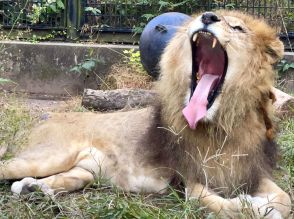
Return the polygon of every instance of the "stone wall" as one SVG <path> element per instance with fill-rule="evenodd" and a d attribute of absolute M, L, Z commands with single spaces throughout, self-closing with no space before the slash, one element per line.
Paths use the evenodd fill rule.
<path fill-rule="evenodd" d="M 134 48 L 138 50 L 138 46 L 124 45 L 102 44 L 57 43 L 55 42 L 47 42 L 33 43 L 14 41 L 0 41 L 0 53 L 2 56 L 0 60 L 0 77 L 9 78 L 17 84 L 0 85 L 0 89 L 7 89 L 41 95 L 58 96 L 66 95 L 65 96 L 81 94 L 84 88 L 89 88 L 94 89 L 98 88 L 104 75 L 110 72 L 112 65 L 121 62 L 123 57 L 123 50 Z M 85 77 L 85 74 L 78 74 L 69 70 L 75 66 L 88 58 L 90 53 L 92 58 L 100 60 L 95 69 L 89 77 Z M 285 77 L 285 81 L 284 85 L 287 92 L 294 93 L 294 71 L 290 70 Z M 286 52 L 284 57 L 289 61 L 294 62 L 294 53 Z"/>

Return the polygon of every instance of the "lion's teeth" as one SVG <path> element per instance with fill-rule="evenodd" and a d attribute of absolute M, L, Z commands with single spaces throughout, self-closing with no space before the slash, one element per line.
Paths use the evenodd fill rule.
<path fill-rule="evenodd" d="M 194 34 L 193 38 L 193 42 L 197 42 L 196 41 L 198 37 L 198 33 Z"/>
<path fill-rule="evenodd" d="M 215 48 L 217 41 L 217 39 L 215 38 L 213 38 L 212 48 Z"/>
<path fill-rule="evenodd" d="M 198 82 L 201 78 L 199 72 L 197 72 L 196 77 L 196 81 Z"/>

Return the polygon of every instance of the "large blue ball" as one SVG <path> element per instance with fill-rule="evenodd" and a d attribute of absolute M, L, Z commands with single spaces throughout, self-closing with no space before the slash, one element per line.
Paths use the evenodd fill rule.
<path fill-rule="evenodd" d="M 139 47 L 141 56 L 141 62 L 148 74 L 154 77 L 158 77 L 159 73 L 159 69 L 158 64 L 162 53 L 167 44 L 172 38 L 176 32 L 179 26 L 180 26 L 187 20 L 191 19 L 191 17 L 185 14 L 176 12 L 169 12 L 160 15 L 152 19 L 146 26 L 141 34 Z"/>

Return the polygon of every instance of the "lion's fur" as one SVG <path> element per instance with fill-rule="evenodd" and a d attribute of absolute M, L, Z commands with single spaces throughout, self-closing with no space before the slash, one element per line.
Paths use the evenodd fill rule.
<path fill-rule="evenodd" d="M 229 82 L 225 81 L 220 97 L 221 103 L 215 116 L 215 121 L 211 123 L 202 123 L 194 130 L 189 129 L 182 115 L 184 100 L 191 80 L 186 76 L 191 74 L 190 40 L 185 30 L 189 24 L 179 30 L 166 49 L 161 61 L 161 78 L 157 86 L 161 97 L 163 126 L 172 128 L 180 132 L 181 140 L 180 147 L 183 151 L 176 166 L 183 165 L 181 172 L 187 170 L 185 176 L 200 178 L 202 183 L 207 183 L 214 188 L 221 187 L 229 187 L 228 192 L 230 193 L 239 186 L 247 183 L 246 187 L 250 190 L 256 188 L 260 176 L 269 174 L 271 168 L 268 164 L 268 159 L 264 152 L 268 147 L 264 115 L 271 121 L 273 117 L 272 101 L 270 97 L 272 87 L 274 83 L 275 75 L 272 64 L 282 57 L 283 51 L 283 45 L 278 39 L 275 30 L 260 20 L 255 19 L 250 16 L 237 12 L 220 11 L 218 14 L 240 18 L 251 31 L 244 37 L 232 38 L 227 46 L 238 60 L 234 60 L 233 54 L 229 54 L 229 62 L 244 62 L 243 68 L 233 69 L 227 71 L 235 71 Z M 208 157 L 218 156 L 218 163 Z M 245 157 L 237 159 L 233 158 L 239 154 Z M 209 161 L 206 164 L 202 163 L 205 156 Z"/>
<path fill-rule="evenodd" d="M 195 130 L 189 129 L 182 113 L 190 86 L 192 61 L 190 39 L 187 31 L 193 23 L 193 19 L 181 27 L 165 49 L 160 62 L 161 75 L 156 87 L 159 94 L 158 101 L 153 108 L 104 114 L 80 113 L 52 114 L 49 119 L 34 129 L 30 138 L 29 149 L 5 165 L 0 165 L 0 178 L 16 179 L 28 176 L 47 177 L 37 181 L 41 185 L 45 184 L 56 191 L 61 187 L 68 191 L 79 189 L 95 178 L 93 174 L 101 174 L 109 179 L 113 183 L 128 191 L 163 192 L 169 182 L 181 180 L 192 192 L 192 196 L 199 197 L 203 187 L 216 191 L 225 196 L 232 196 L 237 193 L 244 192 L 251 194 L 261 191 L 266 195 L 268 190 L 279 195 L 276 200 L 285 203 L 280 209 L 285 216 L 289 213 L 289 197 L 278 187 L 269 180 L 276 157 L 276 146 L 273 140 L 274 136 L 273 111 L 272 102 L 274 98 L 271 91 L 274 84 L 275 74 L 272 66 L 283 54 L 283 45 L 279 40 L 274 30 L 263 21 L 238 12 L 220 11 L 215 13 L 223 19 L 214 25 L 220 33 L 219 40 L 228 54 L 228 68 L 222 90 L 212 106 L 211 118 L 199 122 Z M 203 198 L 204 202 L 212 198 L 213 205 L 211 209 L 215 211 L 225 208 L 225 200 L 213 195 Z M 231 32 L 228 22 L 239 22 L 246 30 L 245 34 Z M 18 193 L 33 180 L 24 178 L 28 181 L 12 185 L 12 191 Z M 231 207 L 231 202 L 226 205 Z"/>

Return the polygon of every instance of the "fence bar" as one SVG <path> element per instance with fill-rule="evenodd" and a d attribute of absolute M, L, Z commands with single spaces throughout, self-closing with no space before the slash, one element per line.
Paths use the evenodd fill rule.
<path fill-rule="evenodd" d="M 81 27 L 81 23 L 83 16 L 83 10 L 81 2 L 81 0 L 65 0 L 66 9 L 67 23 L 66 21 L 67 31 L 67 38 L 70 40 L 76 40 L 79 36 L 79 31 Z"/>

